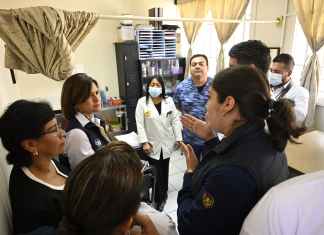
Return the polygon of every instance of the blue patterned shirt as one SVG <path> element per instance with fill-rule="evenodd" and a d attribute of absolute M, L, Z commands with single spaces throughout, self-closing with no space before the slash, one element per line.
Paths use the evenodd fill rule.
<path fill-rule="evenodd" d="M 208 99 L 209 87 L 210 89 L 212 79 L 209 76 L 208 79 L 201 91 L 198 90 L 191 77 L 189 77 L 177 85 L 176 90 L 174 97 L 174 102 L 177 108 L 184 114 L 190 114 L 202 120 L 205 120 L 206 106 Z M 190 144 L 201 146 L 204 145 L 205 141 L 193 133 L 189 129 L 184 128 L 183 133 L 184 142 Z"/>

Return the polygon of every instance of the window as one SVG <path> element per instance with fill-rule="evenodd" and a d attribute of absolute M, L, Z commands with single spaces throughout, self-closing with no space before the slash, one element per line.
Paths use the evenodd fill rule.
<path fill-rule="evenodd" d="M 308 43 L 298 19 L 296 21 L 293 40 L 292 55 L 293 56 L 295 61 L 295 65 L 294 70 L 292 75 L 295 81 L 299 83 L 306 58 L 307 58 L 312 55 L 312 51 L 308 45 Z M 319 89 L 318 102 L 324 103 L 324 62 L 323 64 L 324 58 L 324 47 L 322 47 L 317 53 L 320 67 L 319 72 L 320 79 L 319 80 Z"/>
<path fill-rule="evenodd" d="M 194 43 L 192 47 L 193 54 L 204 54 L 208 56 L 209 62 L 209 71 L 208 75 L 212 77 L 215 75 L 216 71 L 217 59 L 219 52 L 220 48 L 220 44 L 213 22 L 203 22 L 199 30 L 198 34 Z M 244 22 L 239 24 L 230 39 L 225 43 L 224 48 L 225 66 L 227 66 L 229 62 L 228 52 L 233 45 L 238 43 L 249 39 L 250 27 L 249 23 Z M 183 55 L 186 55 L 189 46 L 182 26 L 181 39 L 181 50 Z M 246 10 L 246 14 L 242 18 L 251 19 L 252 2 L 251 0 Z M 212 18 L 211 12 L 209 12 L 206 18 Z"/>

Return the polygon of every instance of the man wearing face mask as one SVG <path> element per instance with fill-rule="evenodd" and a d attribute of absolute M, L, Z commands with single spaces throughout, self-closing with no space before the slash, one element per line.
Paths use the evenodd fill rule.
<path fill-rule="evenodd" d="M 288 54 L 283 53 L 278 55 L 273 59 L 272 63 L 268 77 L 272 92 L 272 99 L 278 100 L 282 98 L 286 98 L 294 102 L 294 108 L 296 120 L 298 125 L 302 126 L 307 114 L 308 108 L 309 93 L 306 89 L 297 84 L 292 81 L 291 76 L 294 65 L 294 60 L 292 56 Z"/>
<path fill-rule="evenodd" d="M 206 106 L 208 98 L 208 92 L 210 88 L 212 79 L 207 75 L 208 71 L 208 59 L 206 55 L 200 54 L 196 54 L 191 57 L 189 62 L 190 66 L 190 70 L 191 76 L 179 83 L 176 89 L 174 100 L 176 106 L 183 114 L 192 116 L 201 120 L 205 120 Z M 196 135 L 193 130 L 188 128 L 184 128 L 183 133 L 184 142 L 192 146 L 197 156 L 201 156 L 200 155 L 203 149 L 205 140 Z"/>

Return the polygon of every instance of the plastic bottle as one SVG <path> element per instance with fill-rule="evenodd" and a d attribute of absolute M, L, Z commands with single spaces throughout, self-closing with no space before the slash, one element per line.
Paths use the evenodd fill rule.
<path fill-rule="evenodd" d="M 107 104 L 107 94 L 105 90 L 103 89 L 101 89 L 100 91 L 101 103 L 102 101 L 102 106 L 106 106 Z"/>

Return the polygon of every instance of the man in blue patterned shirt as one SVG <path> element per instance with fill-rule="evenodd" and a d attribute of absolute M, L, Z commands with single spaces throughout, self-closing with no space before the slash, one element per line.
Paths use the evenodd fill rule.
<path fill-rule="evenodd" d="M 175 94 L 174 99 L 175 104 L 180 111 L 184 114 L 188 114 L 192 115 L 198 119 L 205 120 L 206 106 L 208 98 L 208 94 L 212 79 L 207 75 L 208 71 L 208 59 L 206 55 L 200 54 L 196 54 L 191 57 L 189 62 L 190 66 L 190 70 L 191 76 L 181 82 L 177 85 Z M 190 144 L 193 148 L 197 156 L 199 156 L 203 149 L 204 143 L 205 141 L 192 132 L 191 130 L 184 128 L 183 133 L 183 139 L 186 144 Z"/>

